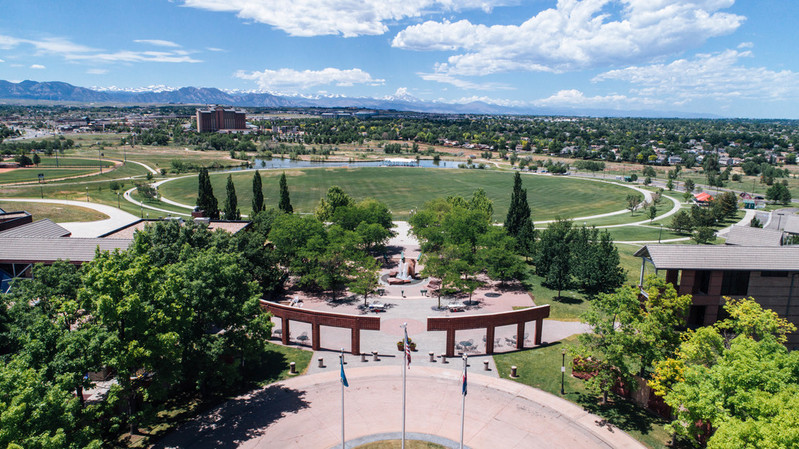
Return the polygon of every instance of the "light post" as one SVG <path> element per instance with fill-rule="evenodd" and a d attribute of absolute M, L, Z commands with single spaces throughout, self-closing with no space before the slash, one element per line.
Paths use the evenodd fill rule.
<path fill-rule="evenodd" d="M 117 192 L 118 204 L 118 208 L 120 208 L 121 210 L 120 203 L 120 194 L 121 193 Z"/>
<path fill-rule="evenodd" d="M 90 188 L 86 187 L 86 201 L 89 202 L 89 196 L 88 189 Z"/>
<path fill-rule="evenodd" d="M 562 349 L 562 360 L 561 375 L 562 373 L 561 380 L 561 388 L 560 392 L 562 396 L 565 394 L 564 388 L 565 374 L 565 361 L 566 349 Z"/>
<path fill-rule="evenodd" d="M 101 156 L 102 156 L 101 150 L 99 148 L 98 151 L 98 161 L 100 165 L 100 172 L 102 175 L 102 169 L 103 169 Z"/>
<path fill-rule="evenodd" d="M 663 226 L 661 222 L 660 226 L 659 235 L 658 243 L 661 243 L 662 230 Z"/>

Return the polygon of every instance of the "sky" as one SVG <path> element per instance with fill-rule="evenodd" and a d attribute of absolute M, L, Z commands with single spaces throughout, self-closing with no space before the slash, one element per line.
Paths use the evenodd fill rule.
<path fill-rule="evenodd" d="M 302 96 L 403 97 L 460 104 L 477 100 L 506 106 L 592 108 L 625 111 L 655 111 L 755 118 L 799 118 L 799 0 L 225 0 L 0 0 L 0 80 L 64 81 L 78 86 L 111 89 L 214 87 L 230 91 L 253 91 Z"/>

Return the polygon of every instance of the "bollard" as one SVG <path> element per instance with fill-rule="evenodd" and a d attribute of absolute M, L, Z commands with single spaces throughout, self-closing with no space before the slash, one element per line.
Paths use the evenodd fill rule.
<path fill-rule="evenodd" d="M 448 362 L 446 356 L 446 354 L 441 354 L 441 357 L 440 355 L 442 362 L 442 364 L 447 364 Z"/>
<path fill-rule="evenodd" d="M 378 351 L 372 351 L 373 359 L 373 361 L 378 362 L 379 360 Z"/>
<path fill-rule="evenodd" d="M 361 356 L 361 362 L 365 362 L 367 361 L 366 356 L 367 358 L 366 353 L 362 353 Z"/>
<path fill-rule="evenodd" d="M 517 378 L 517 367 L 515 366 L 511 366 L 511 372 L 510 377 L 513 378 Z"/>
<path fill-rule="evenodd" d="M 296 369 L 296 363 L 294 362 L 290 362 L 290 374 L 297 374 Z"/>
<path fill-rule="evenodd" d="M 320 368 L 324 368 L 324 360 L 321 356 L 319 359 L 318 357 L 318 367 Z"/>
<path fill-rule="evenodd" d="M 484 366 L 484 370 L 486 371 L 490 371 L 489 365 L 489 361 L 488 360 L 484 360 L 486 361 L 483 361 Z"/>
<path fill-rule="evenodd" d="M 429 352 L 429 361 L 434 363 L 435 361 L 435 356 L 434 352 Z"/>

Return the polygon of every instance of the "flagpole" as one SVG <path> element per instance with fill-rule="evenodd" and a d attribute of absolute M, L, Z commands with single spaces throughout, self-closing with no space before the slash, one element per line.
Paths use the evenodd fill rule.
<path fill-rule="evenodd" d="M 403 383 L 402 396 L 402 421 L 401 444 L 401 449 L 405 449 L 405 439 L 406 435 L 405 431 L 406 411 L 406 372 L 407 356 L 406 356 L 408 348 L 407 347 L 408 343 L 407 338 L 407 323 L 405 323 L 401 326 L 404 328 L 404 337 L 403 341 L 404 345 L 403 350 L 403 363 L 401 364 L 402 370 L 402 379 Z"/>
<path fill-rule="evenodd" d="M 341 385 L 341 440 L 342 444 L 341 445 L 342 449 L 345 449 L 345 423 L 344 392 L 345 387 L 343 379 Z M 340 360 L 341 365 L 343 373 L 344 356 L 343 348 L 341 349 Z"/>
<path fill-rule="evenodd" d="M 466 384 L 467 362 L 468 355 L 463 353 L 464 371 L 463 375 L 462 398 L 462 413 L 460 440 L 460 449 L 463 449 L 464 445 L 463 446 L 464 435 L 465 413 Z"/>

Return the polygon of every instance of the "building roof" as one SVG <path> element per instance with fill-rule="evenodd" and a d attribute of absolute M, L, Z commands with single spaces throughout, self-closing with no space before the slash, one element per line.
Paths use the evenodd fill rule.
<path fill-rule="evenodd" d="M 650 259 L 657 269 L 719 270 L 764 271 L 799 271 L 799 246 L 765 247 L 725 245 L 674 245 L 656 244 L 643 246 L 633 255 Z"/>
<path fill-rule="evenodd" d="M 148 225 L 160 221 L 158 220 L 150 220 L 142 219 L 102 235 L 100 237 L 104 238 L 127 239 L 133 239 L 135 232 L 142 230 Z M 195 222 L 207 225 L 209 231 L 222 230 L 235 234 L 249 226 L 252 222 L 246 221 L 208 220 L 200 219 L 196 219 Z M 184 220 L 179 220 L 182 224 Z"/>
<path fill-rule="evenodd" d="M 30 216 L 29 212 L 21 211 L 16 211 L 12 212 L 4 212 L 0 213 L 0 221 L 7 221 L 16 219 L 23 218 Z"/>
<path fill-rule="evenodd" d="M 799 234 L 799 216 L 793 215 L 788 215 L 784 227 L 784 231 L 791 234 Z"/>
<path fill-rule="evenodd" d="M 55 223 L 48 219 L 40 220 L 25 224 L 0 232 L 0 237 L 36 237 L 47 238 L 68 237 L 72 234 L 70 231 Z"/>
<path fill-rule="evenodd" d="M 117 249 L 126 250 L 133 240 L 127 239 L 83 238 L 52 238 L 4 237 L 0 236 L 0 263 L 52 263 L 58 260 L 67 260 L 75 262 L 93 261 L 97 247 L 102 251 L 111 251 Z"/>
<path fill-rule="evenodd" d="M 703 202 L 712 201 L 713 197 L 709 194 L 705 192 L 704 192 L 699 193 L 694 195 L 696 201 Z"/>
<path fill-rule="evenodd" d="M 770 229 L 757 228 L 746 226 L 732 226 L 726 237 L 726 245 L 751 246 L 759 247 L 768 246 L 772 247 L 781 246 L 783 235 L 782 231 Z"/>

